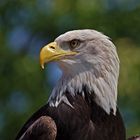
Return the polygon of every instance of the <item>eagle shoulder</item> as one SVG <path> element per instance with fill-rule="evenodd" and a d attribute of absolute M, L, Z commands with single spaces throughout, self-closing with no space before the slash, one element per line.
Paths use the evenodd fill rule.
<path fill-rule="evenodd" d="M 25 132 L 21 137 L 20 140 L 47 140 L 45 139 L 50 140 L 55 140 L 57 132 L 57 128 L 55 123 L 53 119 L 50 117 L 46 116 L 42 116 L 34 122 Z"/>

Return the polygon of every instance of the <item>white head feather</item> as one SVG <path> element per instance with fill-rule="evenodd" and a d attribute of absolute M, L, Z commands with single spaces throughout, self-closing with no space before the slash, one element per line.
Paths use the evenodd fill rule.
<path fill-rule="evenodd" d="M 88 30 L 78 30 L 70 31 L 62 35 L 61 35 L 57 38 L 54 40 L 64 49 L 69 49 L 69 41 L 74 40 L 79 40 L 80 42 L 79 46 L 74 49 L 74 51 L 79 51 L 78 55 L 74 56 L 70 59 L 64 59 L 58 62 L 59 65 L 62 70 L 63 74 L 57 85 L 54 89 L 51 95 L 49 100 L 49 104 L 52 106 L 56 106 L 62 101 L 66 103 L 72 107 L 68 100 L 64 94 L 66 90 L 70 90 L 69 91 L 73 97 L 76 93 L 76 92 L 80 92 L 84 98 L 84 94 L 82 90 L 82 86 L 85 85 L 89 89 L 89 93 L 93 94 L 93 90 L 94 91 L 95 97 L 95 102 L 100 106 L 109 114 L 112 108 L 115 115 L 116 111 L 117 93 L 117 88 L 119 72 L 119 59 L 114 45 L 109 39 L 109 38 L 101 33 L 94 30 L 90 30 L 86 29 Z"/>

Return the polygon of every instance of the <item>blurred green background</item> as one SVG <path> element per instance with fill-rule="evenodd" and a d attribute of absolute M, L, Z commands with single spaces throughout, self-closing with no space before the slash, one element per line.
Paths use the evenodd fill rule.
<path fill-rule="evenodd" d="M 119 87 L 118 104 L 124 119 L 127 130 L 127 137 L 140 133 L 140 0 L 68 0 L 0 0 L 0 140 L 13 140 L 18 131 L 31 114 L 47 102 L 50 91 L 55 84 L 61 73 L 57 67 L 53 64 L 50 64 L 45 71 L 41 70 L 39 63 L 39 52 L 41 47 L 47 43 L 54 40 L 59 35 L 69 30 L 87 28 L 95 29 L 102 32 L 112 38 L 113 41 L 117 47 L 121 63 L 120 77 L 119 82 Z"/>

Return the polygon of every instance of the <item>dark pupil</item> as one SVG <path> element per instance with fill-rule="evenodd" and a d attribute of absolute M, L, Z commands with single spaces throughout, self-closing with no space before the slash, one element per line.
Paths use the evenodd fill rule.
<path fill-rule="evenodd" d="M 75 40 L 71 42 L 71 46 L 73 47 L 76 47 L 77 43 L 77 41 Z"/>
<path fill-rule="evenodd" d="M 75 46 L 77 44 L 76 41 L 73 41 L 72 45 Z"/>

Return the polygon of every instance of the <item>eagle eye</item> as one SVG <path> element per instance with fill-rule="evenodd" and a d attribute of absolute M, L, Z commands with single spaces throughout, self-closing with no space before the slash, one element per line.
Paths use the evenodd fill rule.
<path fill-rule="evenodd" d="M 79 46 L 80 42 L 80 40 L 73 39 L 75 40 L 71 40 L 70 43 L 70 49 L 73 49 Z"/>

